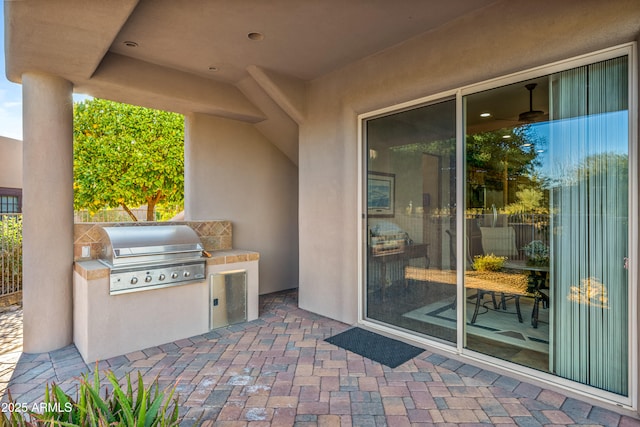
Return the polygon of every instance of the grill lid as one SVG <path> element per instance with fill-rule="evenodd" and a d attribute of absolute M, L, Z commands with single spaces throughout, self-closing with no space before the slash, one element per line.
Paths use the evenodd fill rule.
<path fill-rule="evenodd" d="M 103 227 L 104 232 L 102 260 L 114 267 L 148 264 L 153 263 L 171 263 L 201 260 L 203 247 L 197 234 L 189 227 L 185 225 L 162 225 L 160 226 Z"/>

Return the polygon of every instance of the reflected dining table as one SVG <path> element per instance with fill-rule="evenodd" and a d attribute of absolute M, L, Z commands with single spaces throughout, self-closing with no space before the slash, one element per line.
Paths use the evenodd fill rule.
<path fill-rule="evenodd" d="M 529 276 L 529 293 L 533 294 L 534 301 L 531 319 L 531 323 L 534 329 L 538 327 L 539 308 L 541 301 L 544 309 L 550 306 L 550 297 L 541 290 L 545 289 L 549 289 L 548 272 L 549 274 L 549 266 L 541 266 L 527 265 L 526 261 L 507 261 L 504 265 L 504 269 L 510 269 L 527 271 Z"/>

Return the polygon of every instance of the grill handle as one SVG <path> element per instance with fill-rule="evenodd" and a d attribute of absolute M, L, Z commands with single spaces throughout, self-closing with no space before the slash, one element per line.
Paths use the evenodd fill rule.
<path fill-rule="evenodd" d="M 139 257 L 146 256 L 163 255 L 186 254 L 194 254 L 199 252 L 203 252 L 201 248 L 195 248 L 183 250 L 159 250 L 153 251 L 137 252 L 128 248 L 124 250 L 122 249 L 113 249 L 114 258 L 120 258 Z M 121 251 L 126 251 L 126 254 L 122 254 Z"/>

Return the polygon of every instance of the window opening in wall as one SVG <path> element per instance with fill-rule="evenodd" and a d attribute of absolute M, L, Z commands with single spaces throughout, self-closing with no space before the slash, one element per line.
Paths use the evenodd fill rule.
<path fill-rule="evenodd" d="M 0 196 L 0 213 L 19 213 L 18 200 L 18 196 Z"/>
<path fill-rule="evenodd" d="M 21 202 L 21 195 L 22 191 L 19 189 L 4 188 L 0 188 L 0 213 L 21 213 L 22 209 Z"/>

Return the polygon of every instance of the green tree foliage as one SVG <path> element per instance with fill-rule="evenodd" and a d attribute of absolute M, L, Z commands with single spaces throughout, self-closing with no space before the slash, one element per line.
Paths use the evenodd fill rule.
<path fill-rule="evenodd" d="M 516 197 L 517 201 L 504 207 L 505 212 L 509 214 L 530 213 L 548 213 L 548 200 L 545 199 L 545 194 L 542 190 L 534 188 L 525 188 L 516 192 Z"/>
<path fill-rule="evenodd" d="M 569 170 L 560 180 L 561 184 L 565 186 L 581 184 L 589 180 L 597 184 L 591 184 L 603 188 L 598 182 L 605 182 L 615 180 L 620 185 L 627 187 L 629 172 L 629 160 L 628 155 L 611 152 L 604 152 L 597 154 L 591 155 L 582 160 L 573 170 Z"/>
<path fill-rule="evenodd" d="M 543 143 L 538 141 L 529 134 L 527 125 L 512 129 L 504 129 L 468 135 L 466 141 L 467 171 L 467 182 L 473 188 L 483 186 L 503 192 L 503 207 L 509 203 L 509 182 L 516 177 L 522 179 L 526 177 L 534 178 L 535 167 L 539 165 L 536 148 Z"/>
<path fill-rule="evenodd" d="M 182 115 L 123 104 L 97 98 L 74 104 L 74 209 L 88 209 L 91 214 L 101 209 L 121 206 L 133 219 L 138 220 L 130 209 L 147 204 L 147 221 L 155 220 L 155 209 L 182 203 L 184 196 L 184 120 Z"/>

